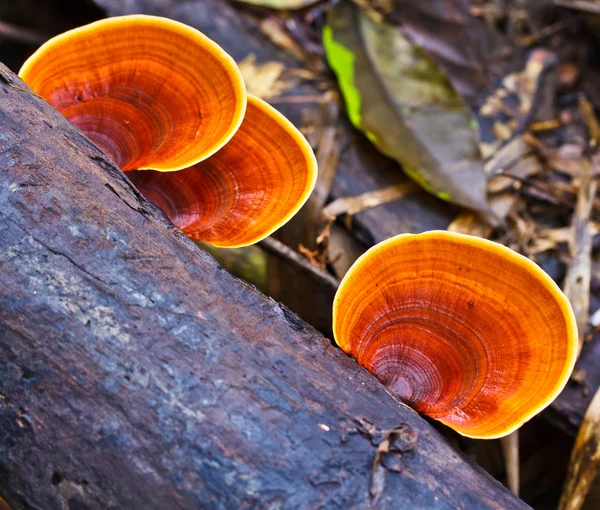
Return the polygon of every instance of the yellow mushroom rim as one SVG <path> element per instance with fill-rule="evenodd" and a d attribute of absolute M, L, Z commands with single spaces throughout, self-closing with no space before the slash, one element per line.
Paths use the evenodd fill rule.
<path fill-rule="evenodd" d="M 339 346 L 380 379 L 395 395 L 418 411 L 442 422 L 466 437 L 492 439 L 508 435 L 545 408 L 557 397 L 567 383 L 576 359 L 578 338 L 575 318 L 570 303 L 553 280 L 534 262 L 499 244 L 480 238 L 443 231 L 433 231 L 417 235 L 403 234 L 380 243 L 363 254 L 350 269 L 342 281 L 335 297 L 333 312 L 334 337 Z"/>
<path fill-rule="evenodd" d="M 22 66 L 19 75 L 33 89 L 76 125 L 125 171 L 150 168 L 162 171 L 173 171 L 188 167 L 209 157 L 226 144 L 241 125 L 246 107 L 245 85 L 235 61 L 217 44 L 197 30 L 174 20 L 146 15 L 133 15 L 104 19 L 59 35 L 42 45 Z"/>
<path fill-rule="evenodd" d="M 268 236 L 292 218 L 307 200 L 315 186 L 317 175 L 317 162 L 311 147 L 303 136 L 288 119 L 260 98 L 249 95 L 246 115 L 240 128 L 228 144 L 210 158 L 180 172 L 166 173 L 144 171 L 127 174 L 139 190 L 166 213 L 174 224 L 191 237 L 221 247 L 235 248 L 253 244 Z"/>

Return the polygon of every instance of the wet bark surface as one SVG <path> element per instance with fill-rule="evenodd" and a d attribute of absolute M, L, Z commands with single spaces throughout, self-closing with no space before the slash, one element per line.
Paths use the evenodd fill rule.
<path fill-rule="evenodd" d="M 225 272 L 214 260 L 174 228 L 157 209 L 140 196 L 120 171 L 88 140 L 14 76 L 2 70 L 0 82 L 0 495 L 15 509 L 370 508 L 371 469 L 382 431 L 400 426 L 416 436 L 416 443 L 395 454 L 375 470 L 376 508 L 519 508 L 527 507 L 483 471 L 462 458 L 441 436 L 413 411 L 395 401 L 375 379 L 287 309 Z"/>

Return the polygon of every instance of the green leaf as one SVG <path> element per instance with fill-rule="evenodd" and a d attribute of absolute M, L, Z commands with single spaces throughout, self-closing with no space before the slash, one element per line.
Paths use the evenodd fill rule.
<path fill-rule="evenodd" d="M 350 2 L 340 2 L 332 9 L 323 33 L 323 39 L 328 61 L 337 76 L 351 122 L 359 129 L 384 153 L 401 163 L 407 174 L 427 190 L 444 200 L 481 211 L 487 211 L 486 182 L 482 159 L 479 152 L 477 124 L 461 97 L 452 87 L 443 73 L 423 51 L 406 38 L 399 27 L 375 21 Z"/>

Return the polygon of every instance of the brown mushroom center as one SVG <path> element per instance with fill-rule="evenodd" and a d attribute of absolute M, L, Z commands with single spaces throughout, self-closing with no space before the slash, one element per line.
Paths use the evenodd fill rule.
<path fill-rule="evenodd" d="M 359 347 L 361 358 L 368 360 L 368 368 L 380 378 L 392 391 L 417 410 L 433 417 L 446 415 L 449 409 L 464 407 L 467 401 L 480 391 L 488 370 L 489 354 L 481 337 L 481 324 L 469 324 L 451 310 L 430 308 L 431 297 L 423 294 L 416 299 L 407 298 L 401 307 L 375 320 Z"/>
<path fill-rule="evenodd" d="M 134 170 L 152 160 L 152 155 L 170 141 L 172 119 L 170 113 L 159 104 L 154 102 L 139 91 L 123 91 L 113 90 L 110 97 L 90 97 L 84 92 L 78 93 L 75 101 L 70 104 L 61 103 L 60 97 L 51 101 L 57 109 L 82 131 L 97 145 L 123 170 Z"/>

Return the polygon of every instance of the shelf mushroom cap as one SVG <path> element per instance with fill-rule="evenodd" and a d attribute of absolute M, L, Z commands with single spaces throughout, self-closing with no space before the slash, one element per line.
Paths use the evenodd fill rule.
<path fill-rule="evenodd" d="M 397 396 L 416 410 L 449 426 L 465 436 L 476 438 L 498 438 L 511 433 L 550 404 L 565 386 L 574 366 L 577 350 L 577 327 L 570 303 L 552 279 L 532 261 L 501 245 L 484 239 L 442 231 L 434 231 L 416 235 L 404 234 L 380 243 L 363 254 L 346 274 L 335 297 L 333 313 L 334 337 L 339 346 L 375 375 Z"/>
<path fill-rule="evenodd" d="M 249 95 L 246 113 L 241 126 L 228 144 L 208 159 L 184 170 L 169 173 L 146 171 L 128 173 L 129 178 L 143 194 L 164 211 L 174 224 L 191 237 L 217 246 L 233 248 L 252 244 L 266 237 L 287 222 L 307 200 L 315 185 L 317 174 L 317 162 L 310 145 L 292 123 L 275 109 L 259 98 Z"/>
<path fill-rule="evenodd" d="M 78 127 L 114 160 L 147 198 L 163 209 L 177 227 L 193 238 L 224 247 L 238 247 L 252 244 L 269 235 L 289 220 L 307 200 L 316 183 L 317 163 L 310 145 L 292 123 L 261 99 L 247 95 L 241 74 L 233 59 L 215 43 L 193 28 L 169 19 L 142 15 L 134 15 L 105 19 L 65 33 L 47 42 L 23 65 L 20 74 L 24 81 Z"/>
<path fill-rule="evenodd" d="M 22 66 L 19 75 L 33 89 L 78 127 L 125 171 L 150 168 L 165 171 L 173 171 L 188 167 L 212 155 L 228 142 L 241 124 L 246 106 L 245 86 L 240 71 L 232 58 L 213 41 L 192 27 L 166 18 L 142 15 L 132 15 L 104 19 L 54 37 L 39 48 Z"/>

